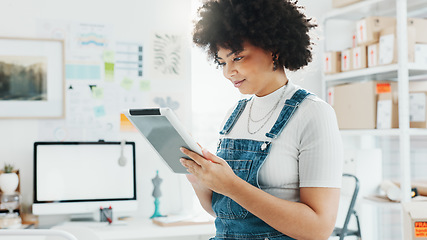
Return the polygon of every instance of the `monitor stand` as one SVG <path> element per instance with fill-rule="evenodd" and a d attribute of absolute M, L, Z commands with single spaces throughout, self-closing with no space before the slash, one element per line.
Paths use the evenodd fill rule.
<path fill-rule="evenodd" d="M 70 217 L 70 221 L 73 222 L 95 222 L 96 220 L 94 216 L 94 213 L 82 213 L 80 214 L 72 214 Z"/>

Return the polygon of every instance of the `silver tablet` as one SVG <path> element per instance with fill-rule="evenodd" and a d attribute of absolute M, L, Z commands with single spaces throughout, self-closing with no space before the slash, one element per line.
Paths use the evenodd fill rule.
<path fill-rule="evenodd" d="M 179 161 L 181 157 L 189 158 L 185 154 L 181 153 L 179 147 L 184 147 L 190 149 L 199 154 L 202 155 L 201 149 L 196 142 L 185 129 L 181 122 L 178 119 L 171 109 L 167 108 L 149 108 L 145 109 L 129 109 L 122 112 L 148 141 L 173 172 L 178 173 L 188 173 L 185 167 L 184 168 Z"/>

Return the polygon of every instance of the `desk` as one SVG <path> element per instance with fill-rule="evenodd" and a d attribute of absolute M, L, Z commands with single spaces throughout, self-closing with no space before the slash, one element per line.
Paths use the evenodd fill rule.
<path fill-rule="evenodd" d="M 164 227 L 153 224 L 151 220 L 145 219 L 133 220 L 126 221 L 126 224 L 115 224 L 109 225 L 106 223 L 90 223 L 86 224 L 82 223 L 67 222 L 62 225 L 67 226 L 84 226 L 90 228 L 100 239 L 105 240 L 163 240 L 169 239 L 172 240 L 206 240 L 215 235 L 215 227 L 213 223 L 209 224 L 203 224 L 180 226 L 172 226 Z"/>

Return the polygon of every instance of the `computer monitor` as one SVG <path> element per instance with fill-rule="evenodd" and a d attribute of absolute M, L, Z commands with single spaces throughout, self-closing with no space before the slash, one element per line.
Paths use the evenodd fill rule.
<path fill-rule="evenodd" d="M 81 214 L 98 214 L 101 207 L 112 207 L 113 213 L 133 211 L 137 210 L 136 175 L 135 164 L 135 142 L 104 142 L 34 142 L 34 189 L 33 214 L 42 215 L 69 214 L 73 216 L 84 216 Z"/>

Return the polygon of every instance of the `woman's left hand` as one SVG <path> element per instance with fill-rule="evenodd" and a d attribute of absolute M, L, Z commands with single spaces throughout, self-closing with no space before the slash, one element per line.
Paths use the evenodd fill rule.
<path fill-rule="evenodd" d="M 185 148 L 181 148 L 181 151 L 193 160 L 182 158 L 180 160 L 182 165 L 186 168 L 188 172 L 194 175 L 198 180 L 198 182 L 202 184 L 213 191 L 225 195 L 233 191 L 230 183 L 240 178 L 235 174 L 226 161 L 203 148 L 202 150 L 203 156 Z"/>

